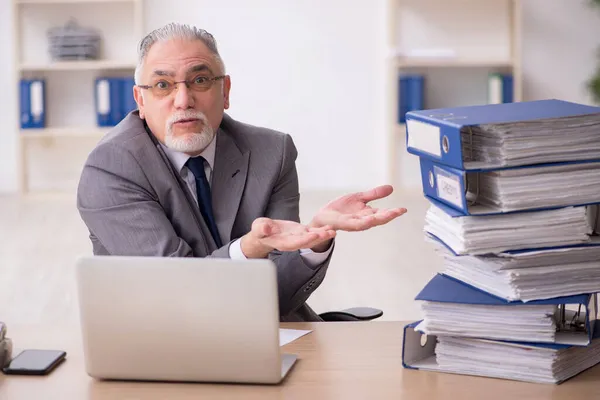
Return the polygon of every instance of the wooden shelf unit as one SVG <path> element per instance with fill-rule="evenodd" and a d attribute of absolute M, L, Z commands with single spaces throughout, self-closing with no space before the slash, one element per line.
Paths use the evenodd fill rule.
<path fill-rule="evenodd" d="M 11 0 L 13 12 L 14 30 L 13 38 L 15 51 L 14 58 L 16 75 L 15 90 L 16 104 L 20 104 L 20 94 L 18 90 L 20 79 L 33 76 L 43 76 L 47 81 L 65 79 L 65 71 L 71 76 L 81 74 L 86 79 L 94 74 L 103 73 L 113 74 L 125 72 L 127 76 L 132 76 L 136 65 L 135 56 L 135 49 L 131 49 L 129 59 L 118 59 L 108 56 L 104 59 L 73 61 L 50 61 L 24 60 L 24 50 L 28 44 L 23 34 L 27 20 L 24 16 L 26 11 L 40 10 L 35 7 L 46 7 L 42 10 L 49 10 L 48 23 L 54 23 L 58 14 L 64 24 L 71 16 L 70 11 L 76 7 L 80 13 L 87 13 L 83 7 L 99 7 L 103 10 L 110 10 L 110 6 L 121 10 L 125 7 L 131 8 L 131 18 L 128 14 L 123 18 L 127 19 L 136 42 L 140 40 L 144 34 L 143 9 L 143 0 Z M 55 139 L 67 138 L 75 140 L 71 143 L 75 147 L 80 139 L 99 139 L 111 129 L 92 125 L 95 121 L 95 115 L 85 116 L 89 122 L 82 126 L 54 126 L 46 124 L 46 127 L 39 129 L 22 129 L 20 123 L 20 110 L 17 106 L 19 117 L 17 121 L 19 160 L 19 183 L 21 194 L 30 192 L 29 172 L 30 146 L 35 140 L 42 140 L 45 144 L 56 143 Z M 102 33 L 110 31 L 111 26 L 94 26 Z M 56 102 L 56 97 L 62 94 L 54 94 L 53 111 L 60 107 L 60 101 Z M 68 151 L 60 147 L 59 152 L 65 152 L 65 161 L 69 160 Z M 118 46 L 113 37 L 112 46 Z M 45 97 L 49 95 L 47 85 Z M 37 11 L 38 21 L 41 12 Z M 104 36 L 102 46 L 106 44 Z M 105 20 L 111 19 L 105 15 Z M 45 111 L 48 113 L 48 105 Z"/>
<path fill-rule="evenodd" d="M 400 165 L 407 162 L 411 164 L 411 175 L 419 172 L 413 170 L 419 164 L 416 159 L 406 160 L 406 157 L 417 157 L 406 153 L 405 148 L 406 137 L 405 130 L 405 125 L 398 122 L 398 78 L 401 73 L 407 71 L 413 73 L 420 70 L 447 69 L 488 68 L 509 71 L 513 77 L 513 101 L 522 101 L 521 34 L 521 9 L 520 0 L 482 0 L 477 4 L 490 10 L 490 18 L 494 18 L 492 7 L 501 4 L 504 12 L 508 15 L 507 28 L 508 36 L 506 40 L 509 47 L 507 57 L 483 57 L 479 54 L 467 55 L 458 52 L 454 57 L 444 54 L 440 56 L 420 57 L 399 56 L 399 44 L 399 34 L 400 24 L 398 13 L 410 7 L 410 0 L 387 0 L 386 9 L 387 46 L 389 55 L 386 62 L 386 112 L 387 158 L 388 162 L 387 175 L 389 181 L 398 186 L 405 186 L 401 177 L 402 173 Z M 454 0 L 424 0 L 420 3 L 413 0 L 412 4 L 419 3 L 419 5 L 425 3 L 435 6 L 432 10 L 444 6 L 466 7 L 464 1 Z M 409 40 L 417 37 L 422 33 L 417 30 L 411 30 L 403 36 Z M 472 35 L 481 35 L 482 31 L 474 31 Z M 453 106 L 451 98 L 447 106 Z M 463 29 L 468 30 L 468 24 L 465 24 Z"/>

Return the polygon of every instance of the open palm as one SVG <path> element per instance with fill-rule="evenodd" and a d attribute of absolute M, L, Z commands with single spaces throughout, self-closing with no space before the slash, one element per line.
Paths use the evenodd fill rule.
<path fill-rule="evenodd" d="M 269 219 L 270 218 L 260 218 L 254 221 L 251 229 L 261 244 L 280 251 L 293 251 L 305 248 L 310 248 L 335 237 L 336 233 L 330 226 L 313 227 L 309 227 L 293 221 Z"/>
<path fill-rule="evenodd" d="M 314 217 L 309 226 L 315 227 L 330 226 L 333 230 L 354 231 L 360 231 L 369 229 L 376 226 L 385 224 L 406 212 L 405 208 L 378 209 L 367 205 L 371 201 L 389 196 L 393 191 L 392 186 L 388 185 L 379 186 L 367 191 L 354 193 L 342 196 L 330 202 L 321 209 Z"/>

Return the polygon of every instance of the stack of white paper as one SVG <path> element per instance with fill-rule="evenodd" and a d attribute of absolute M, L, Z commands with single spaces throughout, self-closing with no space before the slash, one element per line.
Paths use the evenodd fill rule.
<path fill-rule="evenodd" d="M 515 269 L 504 269 L 500 266 L 492 264 L 485 265 L 471 264 L 453 259 L 447 261 L 445 265 L 445 274 L 485 291 L 510 301 L 515 300 L 528 301 L 574 295 L 585 293 L 595 293 L 600 292 L 600 260 L 591 262 Z"/>
<path fill-rule="evenodd" d="M 441 240 L 457 254 L 468 254 L 475 255 L 530 248 L 550 247 L 584 243 L 589 242 L 589 236 L 593 230 L 592 213 L 587 213 L 587 207 L 570 207 L 532 212 L 524 212 L 483 216 L 466 216 L 452 217 L 433 204 L 427 212 L 425 220 L 425 231 Z M 597 218 L 594 212 L 593 219 Z"/>
<path fill-rule="evenodd" d="M 421 307 L 424 319 L 415 329 L 430 335 L 454 335 L 464 337 L 519 341 L 551 343 L 555 341 L 557 328 L 555 317 L 559 308 L 555 305 L 488 305 L 448 303 L 423 301 Z M 587 337 L 585 333 L 582 333 L 583 340 Z"/>
<path fill-rule="evenodd" d="M 500 378 L 539 383 L 559 383 L 595 365 L 600 362 L 600 340 L 596 339 L 587 347 L 546 346 L 529 346 L 519 344 L 453 337 L 438 337 L 438 342 L 435 350 L 437 363 L 440 370 L 456 373 Z"/>
<path fill-rule="evenodd" d="M 586 115 L 525 121 L 513 123 L 484 124 L 479 126 L 465 127 L 461 132 L 463 146 L 462 148 L 466 169 L 529 165 L 549 162 L 600 159 L 600 114 L 590 114 Z"/>
<path fill-rule="evenodd" d="M 471 256 L 458 256 L 453 254 L 437 241 L 433 241 L 443 258 L 444 274 L 487 292 L 510 301 L 517 300 L 526 301 L 574 295 L 582 293 L 600 293 L 600 238 L 593 237 L 590 245 L 540 250 L 531 250 L 513 253 L 501 253 L 497 255 Z"/>
<path fill-rule="evenodd" d="M 496 211 L 504 212 L 529 209 L 594 203 L 600 201 L 600 162 L 576 164 L 564 164 L 549 166 L 512 169 L 478 173 L 471 178 L 471 187 L 477 192 L 476 201 L 480 205 L 491 206 Z"/>

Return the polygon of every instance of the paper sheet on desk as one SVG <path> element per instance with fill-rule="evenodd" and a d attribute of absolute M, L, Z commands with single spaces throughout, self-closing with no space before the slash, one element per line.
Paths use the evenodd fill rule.
<path fill-rule="evenodd" d="M 280 346 L 283 346 L 311 332 L 311 330 L 306 330 L 286 329 L 280 329 L 279 332 L 279 338 Z"/>

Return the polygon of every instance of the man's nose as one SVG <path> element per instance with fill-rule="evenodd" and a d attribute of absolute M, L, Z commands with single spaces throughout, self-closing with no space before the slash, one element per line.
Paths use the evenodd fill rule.
<path fill-rule="evenodd" d="M 180 108 L 186 109 L 194 106 L 194 101 L 191 90 L 190 90 L 185 82 L 178 82 L 174 88 L 175 92 L 175 97 L 174 104 L 175 102 L 175 107 Z"/>

